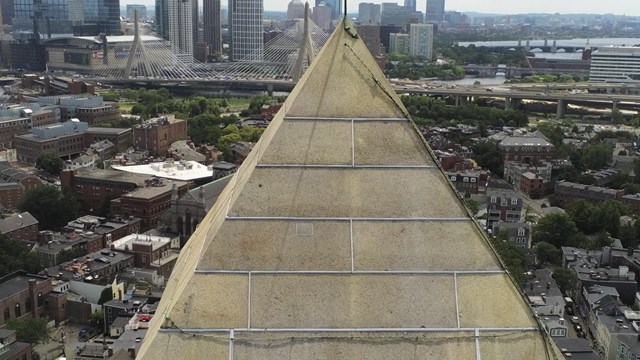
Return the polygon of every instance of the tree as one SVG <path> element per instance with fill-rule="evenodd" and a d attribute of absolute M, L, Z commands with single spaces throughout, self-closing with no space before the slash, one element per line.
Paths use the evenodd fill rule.
<path fill-rule="evenodd" d="M 37 219 L 42 229 L 48 229 L 57 228 L 66 225 L 68 222 L 77 218 L 79 213 L 79 205 L 73 193 L 69 188 L 65 188 L 61 191 L 54 187 L 50 186 L 41 186 L 28 190 L 23 196 L 18 206 L 21 211 L 27 211 Z"/>
<path fill-rule="evenodd" d="M 579 282 L 577 275 L 573 269 L 559 268 L 554 270 L 553 276 L 559 288 L 563 294 L 570 296 L 574 294 L 578 290 L 578 286 Z"/>
<path fill-rule="evenodd" d="M 624 122 L 624 116 L 620 110 L 616 108 L 611 111 L 611 120 L 613 124 L 620 124 Z"/>
<path fill-rule="evenodd" d="M 619 231 L 618 236 L 624 248 L 629 249 L 634 249 L 638 247 L 638 235 L 637 228 L 630 224 L 625 224 L 620 227 Z"/>
<path fill-rule="evenodd" d="M 86 250 L 80 249 L 82 248 L 78 248 L 76 249 L 62 250 L 59 252 L 58 259 L 58 263 L 63 263 L 71 260 L 76 259 L 83 257 L 87 253 Z"/>
<path fill-rule="evenodd" d="M 558 248 L 565 246 L 573 246 L 578 245 L 578 240 L 577 236 L 578 232 L 576 225 L 567 214 L 552 214 L 554 213 L 543 216 L 533 228 L 533 243 L 543 242 L 543 241 L 551 244 Z"/>
<path fill-rule="evenodd" d="M 31 253 L 28 248 L 19 242 L 11 239 L 6 234 L 0 234 L 0 255 L 0 277 L 4 276 L 11 273 L 19 270 L 23 270 L 32 273 L 37 273 L 39 270 L 39 261 L 37 256 L 35 253 Z"/>
<path fill-rule="evenodd" d="M 102 305 L 107 302 L 113 299 L 113 295 L 111 287 L 105 287 L 102 291 L 99 299 L 98 302 L 99 305 Z"/>
<path fill-rule="evenodd" d="M 477 201 L 470 198 L 464 200 L 465 204 L 472 214 L 473 215 L 477 214 L 477 213 L 479 210 L 479 205 Z"/>
<path fill-rule="evenodd" d="M 502 163 L 502 158 L 497 145 L 493 143 L 489 142 L 480 142 L 474 145 L 472 149 L 475 156 L 475 159 L 480 167 L 489 169 L 494 175 L 502 176 L 503 172 Z"/>
<path fill-rule="evenodd" d="M 46 318 L 37 318 L 29 317 L 22 320 L 17 320 L 13 319 L 8 321 L 7 326 L 8 328 L 16 331 L 16 337 L 18 341 L 28 343 L 34 345 L 42 344 L 48 342 L 50 339 L 50 335 L 48 327 L 48 322 Z"/>
<path fill-rule="evenodd" d="M 526 261 L 525 255 L 522 250 L 510 241 L 508 239 L 508 233 L 506 229 L 501 229 L 498 233 L 495 238 L 491 240 L 492 243 L 501 260 L 518 285 L 522 287 L 525 282 L 524 270 Z"/>
<path fill-rule="evenodd" d="M 538 261 L 543 264 L 559 264 L 561 258 L 561 254 L 560 250 L 553 245 L 543 241 L 535 244 L 535 251 Z"/>
<path fill-rule="evenodd" d="M 52 175 L 58 175 L 62 170 L 64 166 L 64 161 L 60 158 L 56 152 L 50 151 L 44 151 L 37 157 L 36 162 L 36 168 L 43 170 Z"/>
<path fill-rule="evenodd" d="M 594 144 L 589 146 L 584 152 L 583 156 L 583 160 L 586 166 L 590 169 L 598 170 L 604 167 L 611 161 L 613 149 L 612 149 L 611 145 L 604 143 L 599 144 Z"/>

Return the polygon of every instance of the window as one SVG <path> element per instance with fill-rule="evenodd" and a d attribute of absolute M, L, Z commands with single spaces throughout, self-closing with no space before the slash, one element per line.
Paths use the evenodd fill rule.
<path fill-rule="evenodd" d="M 506 198 L 502 198 L 501 201 L 501 206 L 506 206 L 507 204 L 507 200 Z"/>
<path fill-rule="evenodd" d="M 450 180 L 454 182 L 458 179 L 457 178 L 456 176 L 450 176 Z"/>
<path fill-rule="evenodd" d="M 525 236 L 525 228 L 519 228 L 518 231 L 518 236 Z"/>
<path fill-rule="evenodd" d="M 43 301 L 42 294 L 40 291 L 37 296 L 37 303 L 38 307 L 41 307 L 43 305 Z"/>
<path fill-rule="evenodd" d="M 497 198 L 495 196 L 491 196 L 491 203 L 495 203 L 497 202 Z"/>
<path fill-rule="evenodd" d="M 19 303 L 16 303 L 15 306 L 15 314 L 16 318 L 19 318 L 21 315 L 21 308 Z"/>
<path fill-rule="evenodd" d="M 477 179 L 476 178 L 472 178 L 470 179 L 472 183 L 478 182 L 477 181 Z"/>
<path fill-rule="evenodd" d="M 469 182 L 469 178 L 468 177 L 464 177 L 463 180 L 463 182 Z"/>
<path fill-rule="evenodd" d="M 6 321 L 10 319 L 10 312 L 9 308 L 6 308 L 4 311 L 4 320 Z"/>
<path fill-rule="evenodd" d="M 511 198 L 511 205 L 517 205 L 518 203 L 518 199 L 516 198 Z"/>

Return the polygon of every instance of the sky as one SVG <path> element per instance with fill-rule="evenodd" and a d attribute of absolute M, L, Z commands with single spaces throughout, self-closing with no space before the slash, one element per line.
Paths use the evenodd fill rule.
<path fill-rule="evenodd" d="M 446 0 L 446 11 L 470 11 L 488 13 L 514 14 L 521 13 L 584 13 L 601 14 L 612 13 L 622 15 L 640 16 L 640 1 L 636 0 L 533 0 L 526 1 L 521 0 Z M 265 10 L 286 10 L 289 0 L 264 0 Z M 132 4 L 143 4 L 151 6 L 156 3 L 152 0 L 121 0 L 121 5 Z M 357 13 L 358 5 L 361 1 L 349 0 L 349 13 Z M 403 0 L 367 0 L 361 2 L 370 2 L 374 3 L 391 2 L 403 3 Z M 426 0 L 418 0 L 418 10 L 425 12 Z M 228 0 L 222 0 L 223 6 L 225 8 Z M 314 4 L 315 0 L 311 0 L 310 5 Z"/>

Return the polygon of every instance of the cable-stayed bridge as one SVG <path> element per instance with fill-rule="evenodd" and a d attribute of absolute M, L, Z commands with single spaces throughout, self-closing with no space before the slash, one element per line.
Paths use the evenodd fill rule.
<path fill-rule="evenodd" d="M 133 43 L 127 56 L 110 60 L 109 64 L 87 75 L 85 79 L 106 83 L 184 83 L 189 84 L 208 83 L 227 83 L 268 85 L 287 88 L 292 88 L 330 36 L 307 17 L 298 20 L 276 37 L 264 44 L 263 48 L 257 49 L 244 59 L 236 62 L 204 64 L 195 60 L 191 55 L 182 53 L 173 48 L 169 42 L 164 40 L 142 41 L 136 24 L 136 29 Z"/>

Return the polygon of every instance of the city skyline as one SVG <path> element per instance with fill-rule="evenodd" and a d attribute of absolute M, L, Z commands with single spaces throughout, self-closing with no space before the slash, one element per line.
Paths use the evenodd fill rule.
<path fill-rule="evenodd" d="M 475 12 L 495 14 L 545 13 L 582 14 L 612 14 L 634 16 L 640 16 L 640 6 L 630 6 L 629 0 L 612 0 L 605 2 L 597 0 L 566 0 L 561 2 L 554 0 L 542 0 L 535 2 L 514 2 L 503 0 L 496 1 L 488 0 L 476 0 L 472 2 L 461 0 L 446 0 L 446 11 Z M 281 11 L 286 12 L 287 6 L 290 0 L 269 0 L 264 6 L 266 11 Z M 351 0 L 348 4 L 349 13 L 357 13 L 359 2 L 369 2 L 379 4 L 383 2 L 395 2 L 403 6 L 405 0 L 377 0 L 355 1 Z M 121 7 L 130 4 L 143 4 L 149 6 L 154 6 L 154 0 L 121 0 Z M 425 11 L 426 5 L 426 0 L 417 0 L 417 11 Z M 311 0 L 309 4 L 313 7 L 315 1 Z M 223 3 L 223 8 L 226 8 L 226 0 Z"/>

